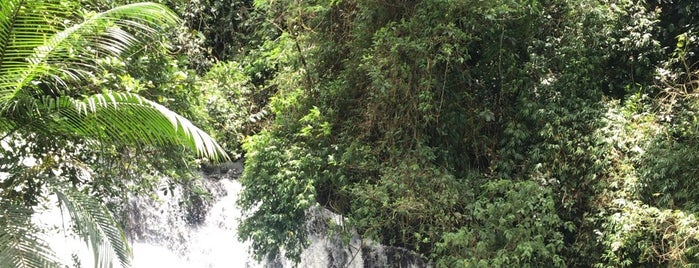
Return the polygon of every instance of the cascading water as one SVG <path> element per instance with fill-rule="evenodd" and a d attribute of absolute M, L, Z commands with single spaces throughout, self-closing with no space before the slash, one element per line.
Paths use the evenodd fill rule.
<path fill-rule="evenodd" d="M 249 245 L 238 241 L 236 232 L 241 213 L 235 204 L 241 185 L 236 180 L 219 175 L 202 178 L 204 185 L 212 194 L 211 206 L 207 207 L 202 220 L 195 223 L 188 223 L 180 204 L 184 201 L 182 188 L 176 187 L 166 195 L 159 191 L 157 198 L 136 197 L 132 198 L 127 218 L 127 234 L 132 243 L 134 268 L 168 267 L 173 268 L 216 268 L 295 267 L 292 261 L 282 258 L 263 264 L 255 262 L 249 252 Z M 329 235 L 329 221 L 334 221 L 336 225 L 342 225 L 342 217 L 322 208 L 315 207 L 308 212 L 308 229 L 310 245 L 302 254 L 301 261 L 296 267 L 326 267 L 349 268 L 374 267 L 428 267 L 430 266 L 415 254 L 401 248 L 383 246 L 361 239 L 355 235 L 346 245 L 337 234 Z M 66 264 L 78 260 L 84 268 L 93 266 L 92 255 L 83 242 L 75 237 L 66 237 L 65 226 L 69 225 L 60 219 L 65 219 L 58 208 L 54 207 L 42 211 L 35 216 L 35 221 L 51 231 L 49 242 Z"/>
<path fill-rule="evenodd" d="M 264 266 L 255 261 L 249 253 L 248 244 L 238 241 L 236 232 L 241 213 L 235 204 L 241 184 L 234 180 L 203 177 L 202 182 L 211 193 L 211 203 L 201 221 L 197 223 L 188 223 L 181 205 L 184 197 L 182 187 L 175 187 L 167 194 L 159 191 L 155 197 L 132 197 L 128 211 L 126 232 L 133 250 L 132 268 L 170 267 L 175 268 L 215 268 L 232 267 L 251 268 Z M 71 224 L 67 216 L 56 206 L 57 200 L 47 200 L 42 208 L 33 216 L 33 221 L 43 229 L 48 231 L 47 241 L 62 262 L 68 264 L 80 263 L 79 267 L 91 267 L 93 262 L 92 254 L 84 242 L 68 231 Z"/>
<path fill-rule="evenodd" d="M 254 261 L 248 252 L 248 245 L 237 240 L 237 225 L 241 214 L 235 205 L 237 194 L 240 190 L 240 184 L 236 181 L 225 179 L 217 181 L 210 179 L 206 180 L 215 200 L 201 224 L 188 224 L 180 209 L 177 191 L 169 196 L 160 196 L 165 202 L 154 204 L 148 200 L 134 200 L 132 211 L 132 224 L 136 225 L 129 232 L 133 238 L 134 268 L 161 267 L 179 267 L 183 268 L 198 267 L 207 268 L 230 267 L 263 267 Z"/>

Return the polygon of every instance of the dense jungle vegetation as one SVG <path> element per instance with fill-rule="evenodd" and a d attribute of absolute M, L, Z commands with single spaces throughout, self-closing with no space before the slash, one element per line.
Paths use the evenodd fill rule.
<path fill-rule="evenodd" d="M 364 238 L 413 250 L 438 267 L 679 267 L 699 265 L 699 183 L 699 55 L 699 2 L 676 0 L 310 0 L 164 0 L 121 13 L 109 13 L 113 8 L 134 7 L 129 0 L 41 1 L 1 0 L 0 17 L 0 212 L 0 262 L 22 267 L 42 267 L 54 264 L 28 219 L 39 201 L 55 194 L 82 225 L 76 229 L 97 247 L 114 248 L 122 264 L 128 264 L 128 247 L 123 245 L 120 217 L 129 195 L 168 191 L 157 182 L 162 174 L 189 188 L 192 202 L 207 202 L 191 170 L 226 157 L 246 159 L 239 205 L 247 214 L 239 229 L 241 239 L 250 240 L 258 259 L 274 258 L 281 254 L 296 260 L 306 244 L 307 209 L 318 205 L 345 216 L 344 224 L 333 229 L 347 236 L 355 231 Z M 181 132 L 166 120 L 175 113 L 193 132 Z M 84 24 L 93 25 L 67 34 L 59 34 Z M 94 200 L 112 200 L 106 209 Z"/>

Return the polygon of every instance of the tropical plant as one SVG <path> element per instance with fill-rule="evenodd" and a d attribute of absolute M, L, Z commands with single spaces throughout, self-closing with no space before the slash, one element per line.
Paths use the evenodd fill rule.
<path fill-rule="evenodd" d="M 257 49 L 274 68 L 266 83 L 277 90 L 270 103 L 273 120 L 268 128 L 246 139 L 247 166 L 240 181 L 244 186 L 240 205 L 248 212 L 239 229 L 242 239 L 253 239 L 254 253 L 273 258 L 283 249 L 292 260 L 304 244 L 304 234 L 296 230 L 305 223 L 304 210 L 316 203 L 340 214 L 364 238 L 415 250 L 440 267 L 543 266 L 601 267 L 683 265 L 697 261 L 696 187 L 698 135 L 696 65 L 697 16 L 699 5 L 690 2 L 633 0 L 587 1 L 568 0 L 466 1 L 374 1 L 352 0 L 279 1 L 259 0 L 254 3 L 281 32 L 281 37 Z"/>
<path fill-rule="evenodd" d="M 139 3 L 120 6 L 100 13 L 86 12 L 78 14 L 81 1 L 50 0 L 46 1 L 2 0 L 0 4 L 0 142 L 2 146 L 0 168 L 0 267 L 61 267 L 51 251 L 42 241 L 40 232 L 30 223 L 34 208 L 42 198 L 54 193 L 73 220 L 77 234 L 83 237 L 95 254 L 95 267 L 112 267 L 115 255 L 122 266 L 129 266 L 129 249 L 124 235 L 107 210 L 88 188 L 91 169 L 76 156 L 111 146 L 135 146 L 142 149 L 152 146 L 177 146 L 194 150 L 198 155 L 216 161 L 227 159 L 227 155 L 214 139 L 183 117 L 163 106 L 131 92 L 115 92 L 107 89 L 93 90 L 82 86 L 92 77 L 100 72 L 104 58 L 126 58 L 143 52 L 144 48 L 158 43 L 158 30 L 179 24 L 177 16 L 164 6 L 152 3 Z"/>

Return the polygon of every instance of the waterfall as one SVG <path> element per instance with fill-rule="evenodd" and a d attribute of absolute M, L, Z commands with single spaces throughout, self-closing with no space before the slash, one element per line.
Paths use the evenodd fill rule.
<path fill-rule="evenodd" d="M 175 187 L 166 194 L 160 191 L 154 194 L 156 198 L 148 197 L 131 197 L 128 211 L 126 231 L 132 246 L 133 256 L 132 268 L 166 267 L 177 268 L 214 268 L 235 267 L 248 268 L 265 267 L 253 259 L 248 250 L 249 244 L 237 240 L 237 227 L 241 213 L 235 204 L 238 193 L 242 187 L 236 180 L 211 178 L 204 177 L 202 182 L 212 194 L 212 201 L 200 223 L 189 223 L 180 205 L 183 200 L 182 187 Z M 71 223 L 67 216 L 56 206 L 57 200 L 51 198 L 44 203 L 33 217 L 33 221 L 47 233 L 47 241 L 60 260 L 66 264 L 80 263 L 79 267 L 93 267 L 93 257 L 85 243 L 69 231 Z"/>
<path fill-rule="evenodd" d="M 187 221 L 188 216 L 179 205 L 184 201 L 182 187 L 176 187 L 167 193 L 158 192 L 156 198 L 148 197 L 131 197 L 128 211 L 126 231 L 133 249 L 133 268 L 167 267 L 176 268 L 243 268 L 272 267 L 276 268 L 295 267 L 292 261 L 281 258 L 262 264 L 255 262 L 249 251 L 249 244 L 238 241 L 236 231 L 242 213 L 235 204 L 242 185 L 232 177 L 219 174 L 212 176 L 203 176 L 202 181 L 205 188 L 212 193 L 211 205 L 204 208 L 200 219 Z M 342 225 L 342 217 L 317 206 L 309 210 L 307 229 L 309 236 L 310 245 L 302 254 L 298 267 L 323 268 L 327 267 L 348 268 L 377 267 L 395 267 L 406 268 L 430 266 L 416 254 L 402 248 L 383 246 L 360 238 L 355 234 L 348 243 L 343 242 L 340 236 L 330 232 L 329 222 L 333 221 L 335 226 Z M 35 221 L 49 231 L 50 236 L 48 241 L 59 257 L 68 265 L 78 260 L 82 267 L 93 267 L 92 254 L 78 237 L 67 236 L 65 230 L 69 224 L 64 222 L 68 216 L 63 216 L 58 208 L 54 205 L 40 211 L 35 215 Z M 50 201 L 46 204 L 57 204 Z"/>
<path fill-rule="evenodd" d="M 133 200 L 131 212 L 133 228 L 127 231 L 133 238 L 133 268 L 163 267 L 184 268 L 196 267 L 207 268 L 230 267 L 252 268 L 262 266 L 253 260 L 248 251 L 249 245 L 237 240 L 237 226 L 241 213 L 235 205 L 237 196 L 241 186 L 237 181 L 225 179 L 218 180 L 205 178 L 206 187 L 212 192 L 213 203 L 206 213 L 202 222 L 197 224 L 188 223 L 179 205 L 178 190 L 168 196 L 159 196 L 168 201 L 153 204 L 152 201 L 140 199 Z"/>

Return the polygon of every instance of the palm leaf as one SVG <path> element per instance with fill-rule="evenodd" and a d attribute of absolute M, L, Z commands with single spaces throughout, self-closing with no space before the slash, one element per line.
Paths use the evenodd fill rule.
<path fill-rule="evenodd" d="M 8 202 L 0 202 L 0 234 L 0 267 L 33 268 L 61 267 L 53 252 L 47 245 L 47 244 L 31 223 L 30 218 L 32 211 L 23 207 L 11 204 Z"/>
<path fill-rule="evenodd" d="M 95 138 L 103 142 L 130 144 L 136 143 L 150 145 L 182 144 L 195 151 L 200 156 L 209 158 L 215 161 L 229 159 L 222 147 L 211 137 L 207 133 L 195 126 L 187 119 L 159 104 L 132 93 L 104 93 L 94 95 L 78 100 L 65 96 L 55 98 L 45 97 L 30 105 L 26 104 L 22 105 L 33 107 L 35 114 L 31 114 L 33 128 L 38 130 L 45 129 L 60 130 L 67 134 L 74 134 L 89 139 Z"/>
<path fill-rule="evenodd" d="M 107 209 L 97 200 L 80 192 L 73 188 L 61 189 L 57 188 L 53 190 L 57 196 L 62 207 L 66 209 L 76 226 L 78 233 L 92 250 L 95 260 L 95 267 L 112 267 L 114 260 L 115 255 L 122 267 L 130 267 L 131 257 L 131 251 L 123 232 L 118 226 Z"/>
<path fill-rule="evenodd" d="M 54 0 L 0 0 L 0 135 L 10 135 L 19 128 L 24 133 L 43 135 L 74 135 L 89 141 L 149 144 L 182 144 L 193 149 L 200 155 L 214 159 L 227 158 L 221 147 L 207 134 L 182 117 L 162 106 L 137 95 L 126 93 L 107 93 L 78 98 L 65 79 L 80 80 L 93 74 L 99 67 L 95 60 L 105 56 L 124 57 L 150 43 L 156 35 L 152 34 L 163 25 L 174 25 L 179 21 L 173 13 L 160 4 L 142 3 L 123 6 L 90 16 L 75 26 L 62 30 L 60 19 L 76 17 L 63 4 L 72 1 Z M 94 253 L 96 267 L 108 267 L 117 260 L 123 266 L 129 266 L 130 252 L 123 233 L 105 208 L 98 202 L 72 188 L 61 188 L 54 186 L 53 190 L 74 221 L 80 234 Z M 43 241 L 31 227 L 31 221 L 19 221 L 19 214 L 29 218 L 31 211 L 13 215 L 0 197 L 0 237 L 0 267 L 57 267 L 55 259 Z M 46 94 L 44 85 L 50 85 L 53 92 Z"/>
<path fill-rule="evenodd" d="M 2 141 L 7 133 L 10 133 L 16 126 L 15 122 L 4 117 L 0 117 L 0 133 L 4 133 L 2 134 L 0 134 L 0 141 Z"/>
<path fill-rule="evenodd" d="M 135 141 L 147 144 L 158 144 L 173 143 L 184 144 L 193 149 L 200 155 L 217 160 L 219 156 L 228 157 L 213 139 L 182 117 L 160 105 L 132 94 L 99 94 L 77 101 L 70 98 L 71 94 L 53 94 L 61 97 L 48 96 L 38 88 L 39 80 L 49 78 L 58 84 L 57 88 L 67 88 L 61 77 L 78 79 L 89 74 L 98 64 L 91 62 L 96 55 L 108 55 L 117 56 L 150 40 L 146 38 L 137 38 L 129 32 L 152 33 L 160 25 L 172 25 L 178 21 L 176 15 L 163 6 L 151 3 L 141 3 L 122 6 L 91 16 L 83 22 L 60 32 L 55 31 L 51 26 L 44 26 L 37 32 L 52 33 L 50 39 L 30 30 L 46 21 L 35 19 L 37 15 L 51 14 L 51 10 L 60 8 L 46 8 L 60 3 L 60 1 L 48 1 L 36 6 L 36 1 L 9 0 L 1 6 L 4 17 L 0 21 L 0 54 L 0 111 L 4 122 L 0 122 L 0 130 L 6 130 L 20 122 L 20 127 L 34 126 L 33 130 L 50 135 L 53 129 L 47 125 L 62 127 L 67 132 L 74 131 L 84 137 L 96 138 L 101 140 L 126 143 Z"/>
<path fill-rule="evenodd" d="M 162 5 L 151 3 L 139 3 L 122 6 L 91 16 L 82 22 L 62 31 L 57 31 L 55 27 L 47 23 L 43 16 L 61 11 L 61 1 L 37 1 L 5 0 L 1 7 L 3 16 L 0 20 L 0 111 L 6 111 L 12 107 L 12 101 L 22 94 L 37 95 L 38 91 L 36 85 L 39 80 L 51 80 L 50 84 L 65 85 L 63 78 L 80 79 L 90 75 L 98 65 L 94 61 L 96 55 L 111 56 L 123 56 L 122 53 L 149 43 L 154 40 L 141 36 L 135 37 L 130 31 L 141 33 L 145 36 L 157 36 L 150 34 L 163 27 L 177 25 L 178 19 L 174 13 Z"/>

